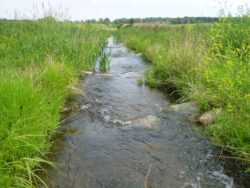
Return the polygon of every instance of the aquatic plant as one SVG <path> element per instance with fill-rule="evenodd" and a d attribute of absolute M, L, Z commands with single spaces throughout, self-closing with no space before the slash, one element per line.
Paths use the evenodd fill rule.
<path fill-rule="evenodd" d="M 110 52 L 107 52 L 106 49 L 106 43 L 103 43 L 101 47 L 100 59 L 99 64 L 99 68 L 101 72 L 107 72 L 109 70 L 110 64 Z"/>
<path fill-rule="evenodd" d="M 138 79 L 137 81 L 137 85 L 140 86 L 142 86 L 144 83 L 143 79 Z"/>

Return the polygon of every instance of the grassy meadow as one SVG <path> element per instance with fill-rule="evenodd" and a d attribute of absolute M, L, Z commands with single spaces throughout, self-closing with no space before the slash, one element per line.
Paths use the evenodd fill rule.
<path fill-rule="evenodd" d="M 146 60 L 152 65 L 146 73 L 146 84 L 152 87 L 156 87 L 165 90 L 174 89 L 181 97 L 178 102 L 187 101 L 197 101 L 202 111 L 206 111 L 212 109 L 220 109 L 222 112 L 214 124 L 209 126 L 206 131 L 213 142 L 224 149 L 233 153 L 234 157 L 249 168 L 250 164 L 250 18 L 247 14 L 241 17 L 233 18 L 226 17 L 220 19 L 219 23 L 209 24 L 176 25 L 156 26 L 145 26 L 141 25 L 127 26 L 119 29 L 116 35 L 119 40 L 124 42 L 129 48 L 141 53 Z"/>
<path fill-rule="evenodd" d="M 35 21 L 0 21 L 0 113 L 0 187 L 32 187 L 39 181 L 38 172 L 42 170 L 41 165 L 49 162 L 45 160 L 45 155 L 49 152 L 56 129 L 60 120 L 60 111 L 63 107 L 67 97 L 72 91 L 71 89 L 76 82 L 81 71 L 90 70 L 93 64 L 101 51 L 100 47 L 106 40 L 108 36 L 108 32 L 98 25 L 94 25 L 60 22 L 55 21 L 52 17 Z"/>

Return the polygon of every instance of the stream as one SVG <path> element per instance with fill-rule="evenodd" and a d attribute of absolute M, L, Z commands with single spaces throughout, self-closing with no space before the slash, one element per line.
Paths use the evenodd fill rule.
<path fill-rule="evenodd" d="M 49 168 L 45 180 L 49 187 L 72 188 L 198 188 L 202 187 L 209 188 L 224 188 L 241 187 L 235 183 L 234 178 L 226 175 L 221 162 L 214 158 L 213 154 L 216 148 L 203 137 L 193 130 L 183 114 L 175 112 L 169 110 L 170 98 L 159 91 L 143 85 L 138 87 L 137 81 L 144 73 L 148 66 L 139 55 L 131 52 L 121 44 L 116 44 L 111 36 L 105 49 L 110 52 L 110 70 L 105 74 L 98 72 L 88 76 L 79 85 L 82 92 L 78 100 L 79 110 L 71 114 L 61 123 L 60 130 L 63 134 L 56 141 L 51 152 L 51 159 L 60 165 L 56 168 Z"/>

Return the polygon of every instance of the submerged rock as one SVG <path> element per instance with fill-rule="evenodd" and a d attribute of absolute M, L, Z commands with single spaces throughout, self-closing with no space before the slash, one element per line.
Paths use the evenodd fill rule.
<path fill-rule="evenodd" d="M 140 127 L 144 128 L 155 129 L 159 123 L 160 121 L 160 119 L 155 116 L 149 115 L 147 116 L 146 116 L 143 118 L 141 118 L 137 119 L 132 122 L 134 127 Z"/>
<path fill-rule="evenodd" d="M 116 49 L 116 51 L 114 48 L 114 50 L 110 52 L 110 56 L 114 58 L 116 58 L 126 56 L 127 50 Z"/>
<path fill-rule="evenodd" d="M 198 123 L 199 121 L 199 114 L 192 114 L 187 117 L 188 121 L 194 124 L 194 123 Z"/>
<path fill-rule="evenodd" d="M 129 72 L 125 73 L 119 74 L 120 77 L 125 78 L 139 78 L 143 77 L 143 73 L 141 72 Z"/>
<path fill-rule="evenodd" d="M 98 73 L 94 75 L 105 77 L 112 77 L 113 75 L 109 73 Z"/>
<path fill-rule="evenodd" d="M 216 109 L 218 110 L 211 110 L 207 112 L 206 112 L 199 117 L 199 121 L 203 126 L 207 126 L 213 123 L 214 123 L 215 119 L 217 118 L 221 111 L 222 110 Z"/>
<path fill-rule="evenodd" d="M 186 114 L 186 115 L 197 114 L 199 113 L 199 108 L 197 102 L 187 102 L 185 103 L 184 103 L 173 105 L 170 106 L 170 109 L 176 112 L 178 112 Z"/>

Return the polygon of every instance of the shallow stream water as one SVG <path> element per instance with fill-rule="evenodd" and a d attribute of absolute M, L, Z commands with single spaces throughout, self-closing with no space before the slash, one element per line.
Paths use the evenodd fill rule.
<path fill-rule="evenodd" d="M 80 99 L 81 108 L 63 121 L 61 128 L 64 134 L 56 142 L 51 155 L 52 160 L 62 165 L 55 169 L 49 169 L 45 180 L 50 187 L 71 188 L 175 188 L 197 188 L 201 187 L 222 188 L 228 188 L 235 187 L 234 179 L 225 174 L 222 166 L 218 160 L 214 159 L 212 155 L 216 148 L 194 131 L 183 115 L 169 110 L 170 101 L 167 96 L 159 91 L 150 89 L 146 86 L 138 86 L 137 81 L 148 66 L 143 61 L 141 57 L 130 51 L 121 44 L 116 44 L 113 38 L 109 38 L 107 48 L 111 55 L 109 72 L 104 74 L 97 72 L 87 77 L 82 84 L 84 86 L 82 99 Z"/>

